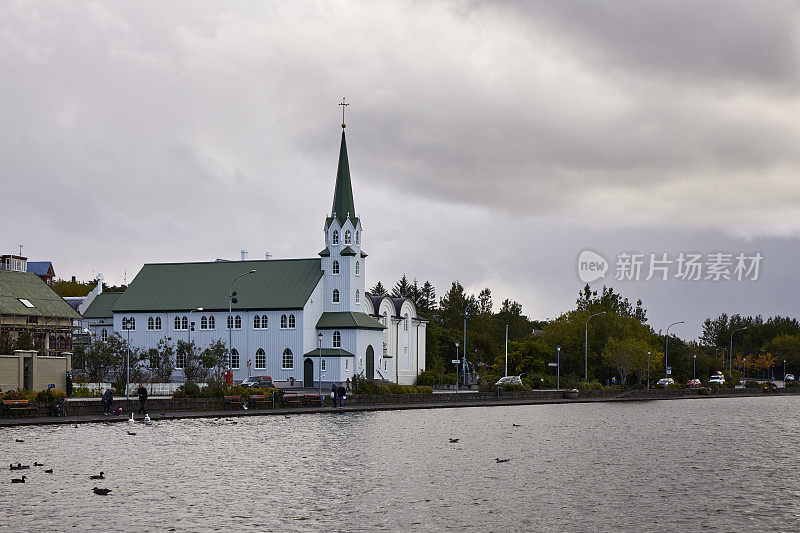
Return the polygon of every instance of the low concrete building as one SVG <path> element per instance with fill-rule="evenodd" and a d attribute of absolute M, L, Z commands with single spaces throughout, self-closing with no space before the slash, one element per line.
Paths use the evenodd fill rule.
<path fill-rule="evenodd" d="M 66 375 L 72 368 L 71 353 L 65 351 L 59 356 L 40 356 L 36 350 L 16 350 L 13 355 L 0 355 L 0 391 L 25 389 L 37 391 L 47 389 L 51 384 L 62 391 L 66 391 Z"/>

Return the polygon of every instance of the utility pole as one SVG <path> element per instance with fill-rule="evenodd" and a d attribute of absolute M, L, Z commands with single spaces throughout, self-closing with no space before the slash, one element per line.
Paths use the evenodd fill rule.
<path fill-rule="evenodd" d="M 505 367 L 504 376 L 508 376 L 508 326 L 506 323 L 505 332 Z"/>

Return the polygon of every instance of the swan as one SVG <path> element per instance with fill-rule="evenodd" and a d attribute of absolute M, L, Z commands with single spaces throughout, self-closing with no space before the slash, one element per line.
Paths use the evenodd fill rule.
<path fill-rule="evenodd" d="M 131 416 L 129 420 L 127 421 L 130 423 L 135 423 L 134 415 L 135 414 L 131 413 Z"/>
<path fill-rule="evenodd" d="M 151 419 L 150 420 L 149 414 L 146 413 L 144 418 L 144 422 L 146 423 L 150 423 Z"/>

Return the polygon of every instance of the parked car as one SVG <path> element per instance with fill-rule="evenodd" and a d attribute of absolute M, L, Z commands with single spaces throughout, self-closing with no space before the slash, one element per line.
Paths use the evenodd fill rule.
<path fill-rule="evenodd" d="M 495 384 L 495 386 L 500 386 L 500 387 L 508 385 L 522 385 L 521 376 L 517 375 L 513 376 L 505 376 L 500 378 Z"/>
<path fill-rule="evenodd" d="M 784 378 L 784 382 L 791 382 L 795 381 L 795 376 L 792 374 L 786 374 Z"/>
<path fill-rule="evenodd" d="M 656 384 L 657 387 L 663 387 L 665 388 L 669 386 L 674 384 L 674 379 L 672 378 L 661 378 Z"/>
<path fill-rule="evenodd" d="M 709 385 L 721 385 L 725 383 L 725 380 L 724 375 L 720 374 L 715 374 L 710 377 L 709 382 L 708 380 Z"/>
<path fill-rule="evenodd" d="M 250 376 L 246 378 L 242 381 L 241 385 L 245 387 L 258 388 L 265 388 L 274 387 L 273 381 L 271 376 L 265 375 L 261 375 L 257 376 Z"/>
<path fill-rule="evenodd" d="M 701 387 L 701 383 L 700 379 L 692 379 L 687 382 L 686 387 L 689 388 L 697 388 Z"/>

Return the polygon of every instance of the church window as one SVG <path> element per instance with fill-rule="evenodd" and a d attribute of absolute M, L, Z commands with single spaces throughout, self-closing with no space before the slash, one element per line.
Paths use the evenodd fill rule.
<path fill-rule="evenodd" d="M 147 323 L 147 329 L 150 330 L 154 330 L 155 328 L 155 321 L 153 317 L 149 317 Z"/>
<path fill-rule="evenodd" d="M 234 324 L 234 329 L 241 329 L 242 327 L 242 320 L 240 315 L 236 315 L 235 317 Z"/>
<path fill-rule="evenodd" d="M 384 326 L 388 326 L 388 312 L 384 312 L 384 314 L 382 318 L 382 321 Z"/>
<path fill-rule="evenodd" d="M 203 315 L 201 318 L 200 324 L 200 328 L 201 330 L 205 330 L 208 329 L 208 320 L 207 316 Z"/>
<path fill-rule="evenodd" d="M 176 330 L 180 330 L 181 328 L 181 323 L 180 318 L 179 316 L 175 316 L 174 321 L 174 329 Z"/>
<path fill-rule="evenodd" d="M 337 275 L 339 274 L 340 270 L 339 262 L 336 260 L 334 260 L 332 266 L 332 274 Z"/>
<path fill-rule="evenodd" d="M 122 322 L 122 329 L 125 330 L 135 330 L 135 318 L 133 317 L 123 317 Z"/>
<path fill-rule="evenodd" d="M 346 359 L 345 362 L 345 370 L 348 371 L 349 369 L 349 360 Z"/>
<path fill-rule="evenodd" d="M 345 233 L 344 240 L 345 238 L 345 244 L 347 244 L 347 245 L 351 244 L 351 234 L 350 230 L 346 230 Z"/>
<path fill-rule="evenodd" d="M 108 338 L 108 334 L 107 329 L 106 330 L 105 328 L 101 330 L 101 340 L 105 342 Z"/>
<path fill-rule="evenodd" d="M 286 329 L 288 326 L 287 317 L 284 313 L 281 317 L 280 322 L 280 328 L 282 329 Z"/>
<path fill-rule="evenodd" d="M 340 299 L 340 297 L 338 289 L 334 289 L 332 295 L 332 302 L 335 303 L 339 303 Z"/>
<path fill-rule="evenodd" d="M 227 329 L 233 329 L 234 322 L 232 314 L 227 317 Z"/>
<path fill-rule="evenodd" d="M 160 317 L 156 317 L 155 320 L 155 329 L 157 330 L 161 330 L 162 328 L 162 322 Z"/>
<path fill-rule="evenodd" d="M 388 362 L 384 361 L 384 371 L 387 371 L 387 363 Z"/>
<path fill-rule="evenodd" d="M 358 288 L 355 293 L 355 302 L 358 303 L 359 303 L 360 299 L 360 294 Z"/>
<path fill-rule="evenodd" d="M 259 348 L 255 354 L 255 369 L 262 369 L 266 368 L 266 357 L 265 353 L 263 349 Z"/>
<path fill-rule="evenodd" d="M 355 265 L 355 275 L 358 276 L 360 275 L 360 263 L 358 260 Z"/>
<path fill-rule="evenodd" d="M 261 329 L 261 320 L 260 315 L 255 314 L 253 318 L 253 328 L 256 329 Z"/>
<path fill-rule="evenodd" d="M 339 234 L 337 230 L 334 230 L 332 236 L 332 244 L 334 245 L 338 245 L 339 243 Z"/>
<path fill-rule="evenodd" d="M 288 328 L 290 329 L 294 329 L 296 326 L 296 322 L 294 314 L 290 314 L 288 318 Z"/>
<path fill-rule="evenodd" d="M 208 329 L 213 330 L 215 329 L 215 320 L 214 316 L 209 316 L 208 327 Z"/>
<path fill-rule="evenodd" d="M 320 367 L 322 372 L 325 372 L 326 370 L 326 361 L 327 360 L 323 359 L 321 361 L 321 367 Z"/>
<path fill-rule="evenodd" d="M 186 361 L 186 357 L 185 354 L 176 354 L 175 363 L 175 367 L 178 369 L 183 369 L 185 365 Z"/>
<path fill-rule="evenodd" d="M 261 328 L 264 329 L 268 329 L 268 319 L 267 315 L 262 315 L 261 320 Z"/>
<path fill-rule="evenodd" d="M 334 331 L 333 336 L 333 347 L 336 348 L 340 348 L 341 346 L 341 335 L 339 331 Z"/>
<path fill-rule="evenodd" d="M 404 330 L 407 331 L 408 331 L 409 325 L 409 316 L 407 313 L 404 317 Z"/>
<path fill-rule="evenodd" d="M 360 245 L 360 232 L 358 231 L 356 231 L 355 238 L 355 243 L 356 245 Z"/>
<path fill-rule="evenodd" d="M 231 352 L 231 368 L 234 369 L 239 369 L 240 365 L 240 357 L 238 352 L 235 348 Z"/>
<path fill-rule="evenodd" d="M 188 318 L 187 316 L 183 316 L 181 320 L 181 329 L 186 330 L 188 330 L 189 325 L 188 324 Z"/>
<path fill-rule="evenodd" d="M 359 357 L 359 368 L 360 370 L 363 366 L 363 358 L 361 357 Z"/>
<path fill-rule="evenodd" d="M 288 348 L 286 348 L 283 353 L 282 358 L 282 369 L 288 370 L 293 369 L 293 356 L 292 351 Z"/>

